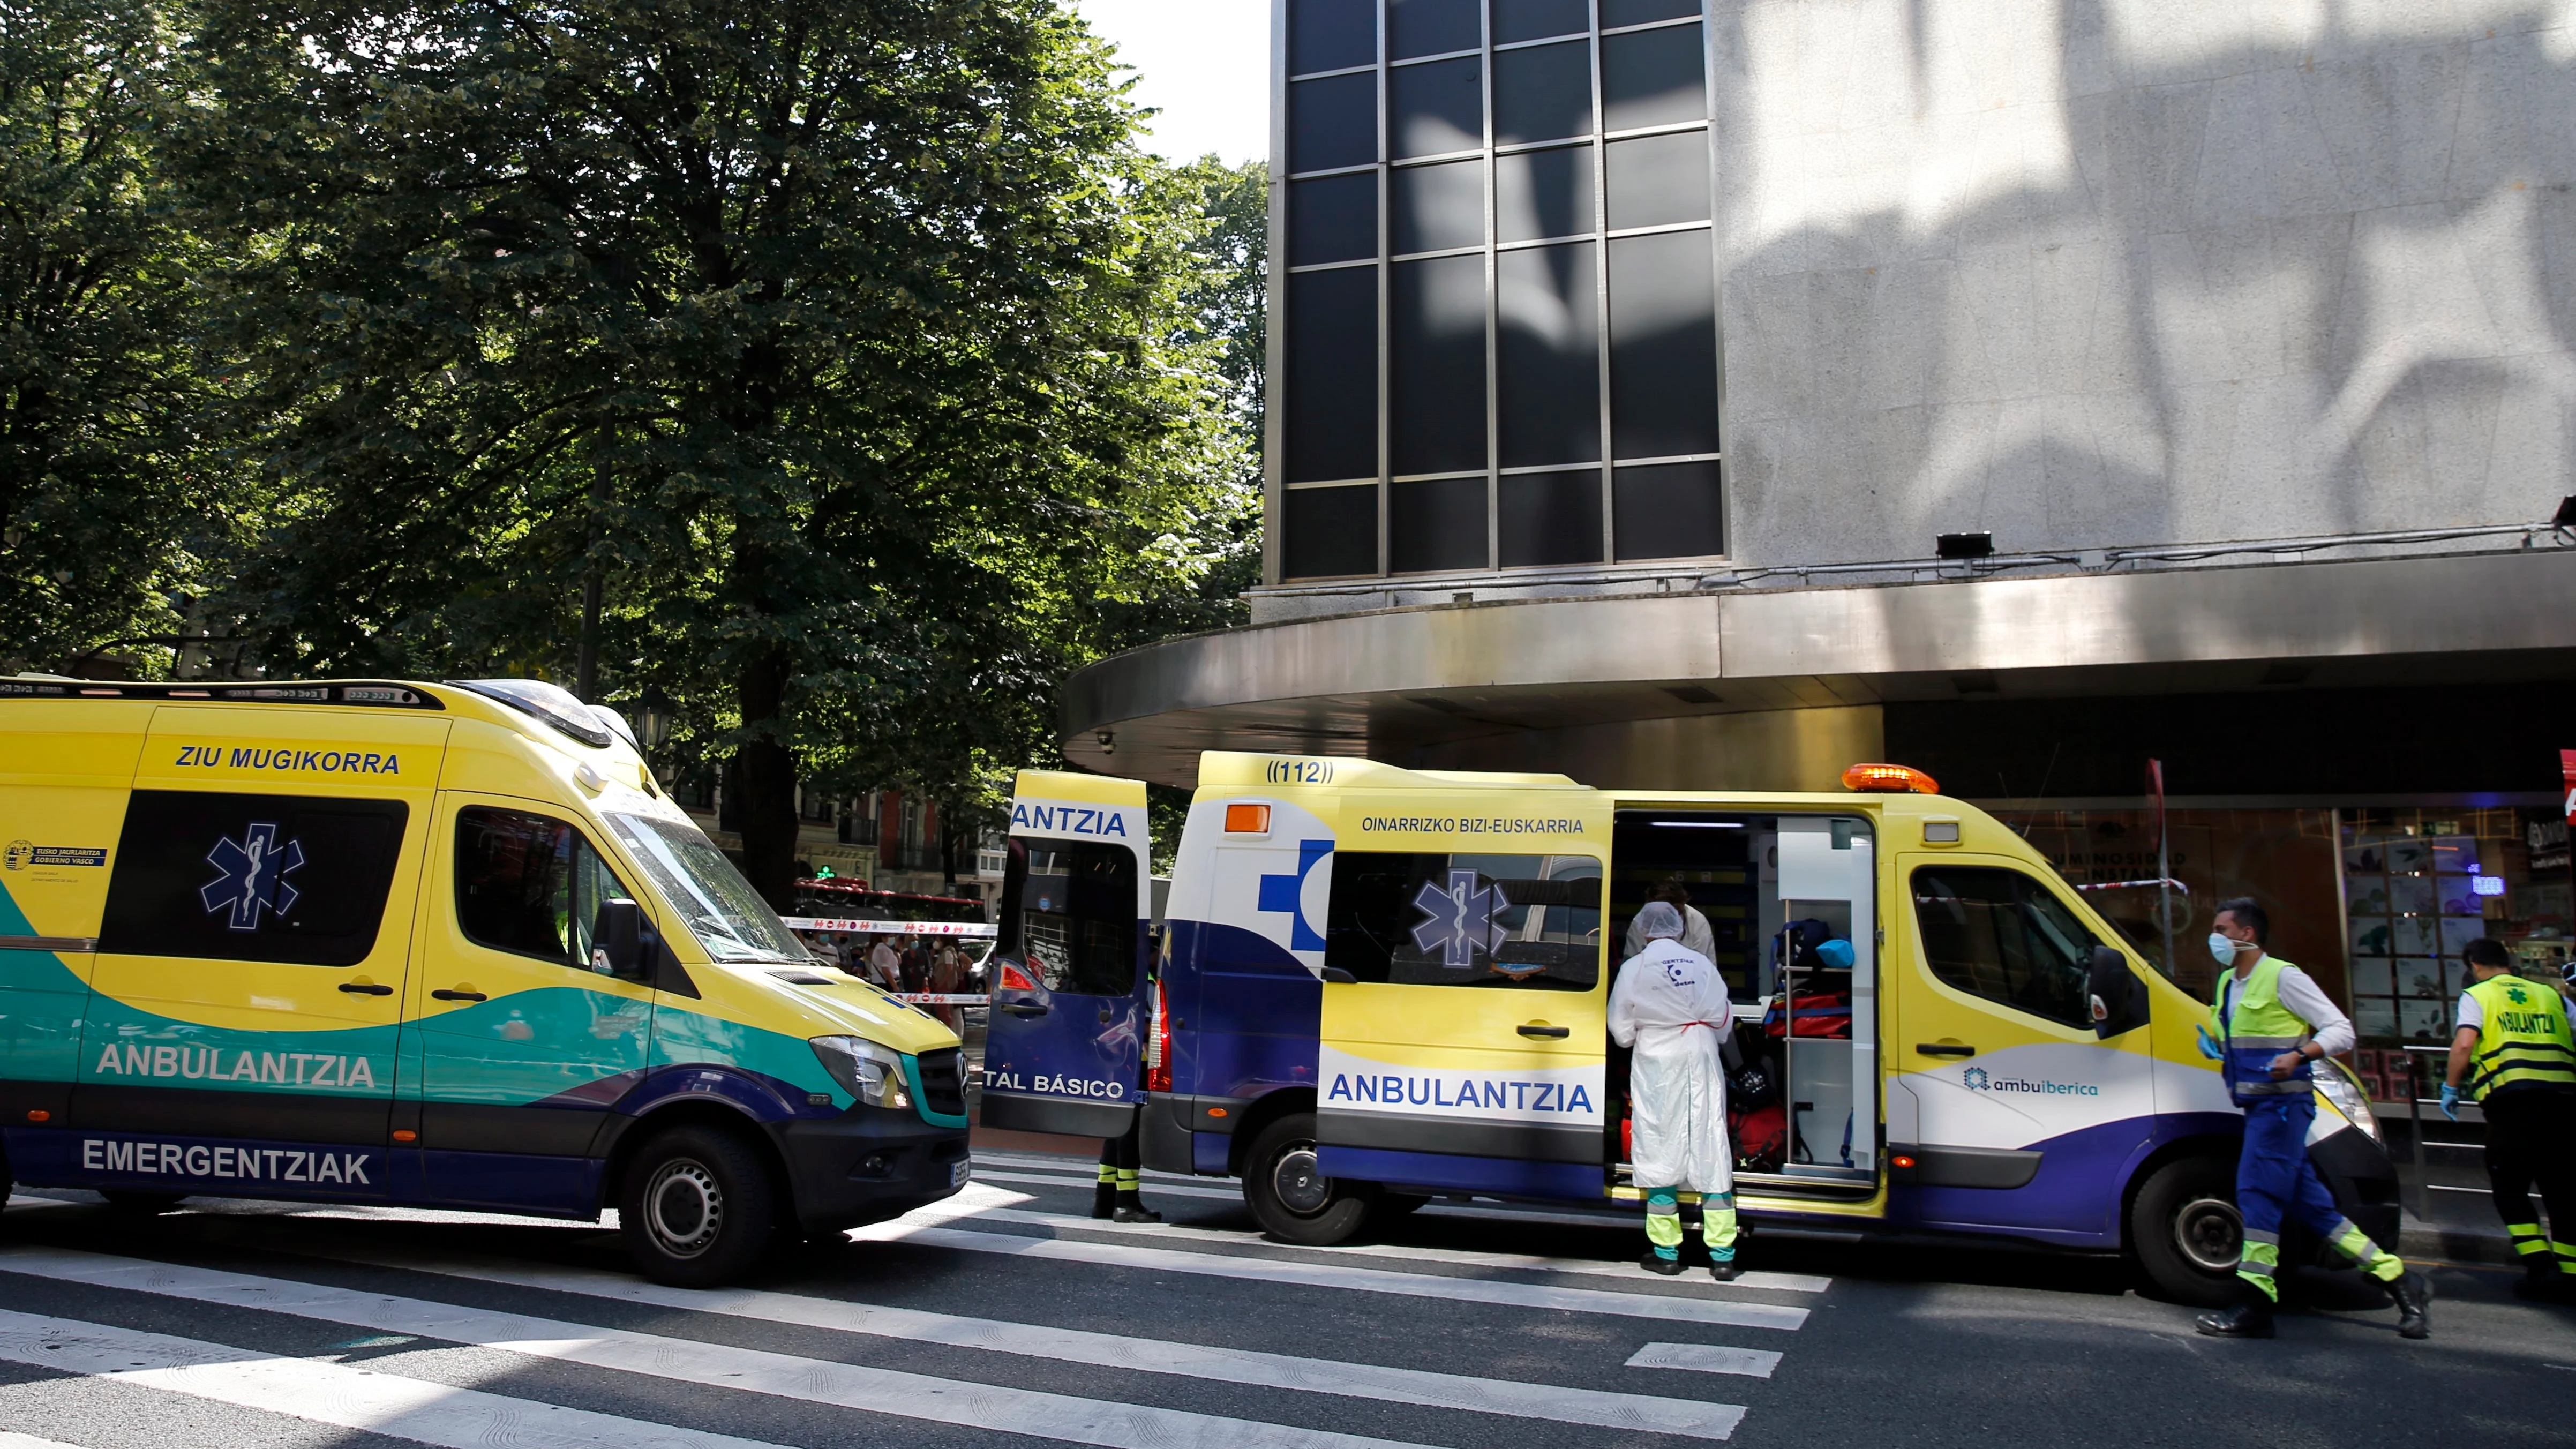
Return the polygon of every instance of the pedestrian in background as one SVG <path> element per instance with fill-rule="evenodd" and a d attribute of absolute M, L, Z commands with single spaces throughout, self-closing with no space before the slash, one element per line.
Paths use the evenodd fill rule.
<path fill-rule="evenodd" d="M 2267 952 L 2268 914 L 2250 897 L 2221 902 L 2207 946 L 2222 966 L 2209 1021 L 2199 1035 L 2204 1054 L 2219 1061 L 2233 1100 L 2244 1111 L 2244 1133 L 2236 1184 L 2236 1202 L 2244 1225 L 2238 1270 L 2240 1302 L 2226 1311 L 2200 1315 L 2195 1326 L 2204 1335 L 2252 1338 L 2273 1337 L 2281 1224 L 2292 1216 L 2378 1281 L 2400 1312 L 2400 1336 L 2417 1340 L 2429 1335 L 2429 1284 L 2342 1214 L 2306 1153 L 2307 1138 L 2315 1117 L 2312 1063 L 2353 1046 L 2352 1024 L 2303 970 Z"/>
<path fill-rule="evenodd" d="M 2493 1200 L 2526 1271 L 2516 1296 L 2547 1301 L 2576 1301 L 2576 1046 L 2564 1001 L 2552 985 L 2524 980 L 2512 972 L 2511 956 L 2501 942 L 2482 937 L 2468 943 L 2462 953 L 2474 980 L 2458 999 L 2441 1107 L 2455 1122 L 2464 1087 L 2485 1115 L 2484 1159 Z M 2545 1238 L 2530 1195 L 2536 1182 L 2547 1210 L 2549 1232 Z"/>
<path fill-rule="evenodd" d="M 867 956 L 870 977 L 879 988 L 891 993 L 900 990 L 900 962 L 889 936 L 879 935 Z"/>
<path fill-rule="evenodd" d="M 1732 1008 L 1726 984 L 1712 961 L 1682 944 L 1685 922 L 1673 903 L 1656 899 L 1642 907 L 1636 920 L 1647 946 L 1622 966 L 1609 1006 L 1608 1028 L 1614 1042 L 1633 1049 L 1630 1082 L 1634 1181 L 1645 1193 L 1649 1248 L 1640 1266 L 1668 1277 L 1684 1271 L 1678 1255 L 1683 1234 L 1677 1197 L 1684 1189 L 1700 1194 L 1704 1237 L 1714 1278 L 1729 1282 L 1742 1273 L 1734 1261 L 1738 1224 L 1732 1189 L 1733 1154 L 1726 1133 L 1723 1034 L 1732 1030 Z"/>

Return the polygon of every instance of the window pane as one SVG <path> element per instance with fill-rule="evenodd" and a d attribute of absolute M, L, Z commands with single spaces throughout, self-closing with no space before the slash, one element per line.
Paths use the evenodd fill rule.
<path fill-rule="evenodd" d="M 1477 149 L 1484 135 L 1479 58 L 1469 57 L 1400 68 L 1388 75 L 1394 157 L 1398 159 Z"/>
<path fill-rule="evenodd" d="M 1327 170 L 1370 163 L 1377 159 L 1376 75 L 1372 72 L 1295 83 L 1290 86 L 1290 151 L 1292 172 Z"/>
<path fill-rule="evenodd" d="M 1289 17 L 1290 74 L 1305 74 L 1369 64 L 1376 59 L 1376 27 L 1373 0 L 1292 0 Z"/>
<path fill-rule="evenodd" d="M 1002 924 L 996 954 L 1021 960 L 1045 991 L 1123 997 L 1132 994 L 1139 935 L 1136 857 L 1126 848 L 1083 841 L 1060 841 L 1014 836 L 1010 839 Z"/>
<path fill-rule="evenodd" d="M 2088 957 L 2096 939 L 2045 888 L 2014 870 L 1942 867 L 1917 869 L 1911 880 L 1925 960 L 1936 977 L 1956 989 L 2070 1027 L 2089 1027 Z"/>
<path fill-rule="evenodd" d="M 1486 481 L 1482 476 L 1390 484 L 1388 515 L 1390 571 L 1395 573 L 1479 569 L 1487 568 Z"/>
<path fill-rule="evenodd" d="M 1481 159 L 1424 166 L 1392 168 L 1388 175 L 1394 224 L 1392 246 L 1397 255 L 1481 245 L 1485 228 L 1484 163 Z"/>
<path fill-rule="evenodd" d="M 1500 44 L 1587 32 L 1591 24 L 1586 0 L 1493 0 L 1494 42 Z"/>
<path fill-rule="evenodd" d="M 407 819 L 407 805 L 397 801 L 137 789 L 131 796 L 113 865 L 100 935 L 100 950 L 116 954 L 349 967 L 366 960 L 377 939 Z"/>
<path fill-rule="evenodd" d="M 1577 472 L 1505 475 L 1499 481 L 1501 567 L 1508 568 L 1601 563 L 1601 476 L 1597 468 Z"/>
<path fill-rule="evenodd" d="M 1481 254 L 1396 264 L 1391 301 L 1390 354 L 1391 470 L 1398 475 L 1462 471 L 1485 467 L 1485 262 Z"/>
<path fill-rule="evenodd" d="M 1724 541 L 1720 468 L 1714 461 L 1640 467 L 1622 467 L 1615 469 L 1613 526 L 1618 559 L 1624 561 L 1721 555 Z"/>
<path fill-rule="evenodd" d="M 1503 145 L 1584 136 L 1592 133 L 1592 84 L 1588 41 L 1501 52 L 1494 56 L 1494 120 L 1496 144 Z"/>
<path fill-rule="evenodd" d="M 1390 59 L 1397 60 L 1478 48 L 1482 42 L 1478 0 L 1387 0 Z"/>
<path fill-rule="evenodd" d="M 1616 239 L 1609 244 L 1613 449 L 1616 458 L 1649 458 L 1718 451 L 1717 366 L 1710 234 L 1705 229 Z"/>
<path fill-rule="evenodd" d="M 1599 980 L 1602 874 L 1597 859 L 1575 856 L 1365 852 L 1344 850 L 1333 855 L 1325 966 L 1346 971 L 1361 982 L 1511 989 L 1588 990 Z"/>
<path fill-rule="evenodd" d="M 809 955 L 768 904 L 750 885 L 728 857 L 692 824 L 615 812 L 607 818 L 619 838 L 698 942 L 715 961 L 804 960 Z"/>
<path fill-rule="evenodd" d="M 1602 22 L 1604 29 L 1702 15 L 1702 0 L 1602 0 Z"/>
<path fill-rule="evenodd" d="M 1496 158 L 1496 223 L 1500 242 L 1527 241 L 1593 233 L 1594 225 L 1592 151 L 1584 147 L 1507 154 Z"/>
<path fill-rule="evenodd" d="M 456 901 L 459 925 L 469 940 L 492 948 L 563 961 L 570 959 L 569 928 L 577 835 L 567 823 L 518 812 L 473 808 L 461 812 L 458 823 Z"/>
<path fill-rule="evenodd" d="M 1603 38 L 1603 82 L 1606 129 L 1613 131 L 1706 118 L 1707 114 L 1701 27 L 1681 26 Z"/>
<path fill-rule="evenodd" d="M 1498 413 L 1502 467 L 1597 461 L 1600 457 L 1599 360 L 1594 244 L 1576 244 L 1498 253 Z"/>
<path fill-rule="evenodd" d="M 1377 489 L 1373 484 L 1354 487 L 1288 490 L 1283 497 L 1282 571 L 1285 578 L 1298 579 L 1377 573 Z"/>
<path fill-rule="evenodd" d="M 1289 265 L 1297 266 L 1373 257 L 1377 246 L 1377 177 L 1372 171 L 1291 183 L 1289 190 Z"/>
<path fill-rule="evenodd" d="M 1635 138 L 1609 143 L 1605 157 L 1608 226 L 1614 230 L 1707 220 L 1711 217 L 1707 132 L 1697 131 Z"/>
<path fill-rule="evenodd" d="M 1296 483 L 1377 476 L 1377 268 L 1297 274 L 1287 279 L 1287 330 L 1285 338 L 1286 480 Z"/>

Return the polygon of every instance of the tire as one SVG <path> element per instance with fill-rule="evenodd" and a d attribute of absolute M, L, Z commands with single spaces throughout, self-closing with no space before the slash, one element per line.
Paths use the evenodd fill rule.
<path fill-rule="evenodd" d="M 2235 1262 L 2242 1239 L 2242 1221 L 2233 1202 L 2234 1165 L 2212 1157 L 2189 1157 L 2166 1163 L 2149 1177 L 2133 1199 L 2128 1227 L 2130 1246 L 2149 1285 L 2164 1297 L 2191 1306 L 2224 1307 L 2236 1300 Z"/>
<path fill-rule="evenodd" d="M 773 1243 L 782 1195 L 764 1158 L 740 1137 L 714 1128 L 688 1124 L 656 1134 L 638 1150 L 625 1172 L 620 1198 L 621 1232 L 636 1270 L 656 1282 L 679 1287 L 711 1287 L 734 1281 L 758 1264 Z"/>
<path fill-rule="evenodd" d="M 1248 1207 L 1272 1238 L 1302 1246 L 1332 1246 L 1346 1241 L 1362 1229 L 1379 1195 L 1373 1184 L 1342 1182 L 1322 1176 L 1315 1168 L 1316 1125 L 1313 1113 L 1294 1113 L 1276 1120 L 1258 1134 L 1245 1157 L 1244 1193 Z"/>
<path fill-rule="evenodd" d="M 121 1213 L 145 1216 L 155 1216 L 171 1211 L 185 1201 L 185 1195 L 160 1193 L 123 1189 L 102 1189 L 99 1194 L 111 1208 Z"/>

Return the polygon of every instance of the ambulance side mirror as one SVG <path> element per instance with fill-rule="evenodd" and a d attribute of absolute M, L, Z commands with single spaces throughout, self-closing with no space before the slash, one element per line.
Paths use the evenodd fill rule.
<path fill-rule="evenodd" d="M 2092 949 L 2088 974 L 2088 995 L 2097 1039 L 2108 1040 L 2149 1024 L 2149 997 L 2121 952 L 2109 947 L 2097 946 Z"/>
<path fill-rule="evenodd" d="M 592 969 L 629 981 L 645 980 L 648 972 L 652 935 L 639 903 L 630 899 L 614 899 L 601 902 L 596 915 Z"/>

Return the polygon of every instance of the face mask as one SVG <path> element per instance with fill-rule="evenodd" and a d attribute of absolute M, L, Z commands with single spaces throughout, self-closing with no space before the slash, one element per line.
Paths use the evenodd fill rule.
<path fill-rule="evenodd" d="M 2207 939 L 2210 951 L 2217 962 L 2223 966 L 2232 966 L 2238 943 L 2226 935 L 2212 932 Z"/>

